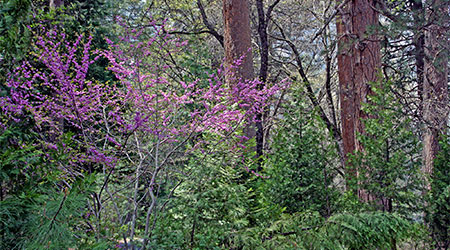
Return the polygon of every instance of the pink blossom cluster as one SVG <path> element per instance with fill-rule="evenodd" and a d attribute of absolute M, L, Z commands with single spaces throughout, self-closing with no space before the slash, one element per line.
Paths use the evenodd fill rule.
<path fill-rule="evenodd" d="M 228 70 L 222 69 L 210 75 L 208 79 L 188 82 L 170 80 L 168 72 L 172 66 L 164 63 L 161 57 L 170 57 L 182 52 L 186 42 L 170 37 L 162 25 L 151 22 L 150 38 L 143 39 L 144 30 L 129 29 L 123 24 L 124 34 L 116 44 L 107 38 L 109 50 L 100 51 L 91 49 L 92 37 L 80 35 L 74 42 L 70 42 L 65 34 L 54 29 L 45 31 L 43 36 L 37 36 L 33 51 L 33 60 L 25 61 L 9 75 L 7 85 L 9 92 L 8 97 L 0 97 L 1 112 L 7 123 L 0 124 L 3 128 L 12 122 L 19 122 L 26 114 L 31 114 L 36 124 L 36 130 L 42 134 L 49 151 L 57 145 L 51 141 L 61 136 L 68 128 L 76 133 L 75 138 L 86 150 L 83 160 L 88 159 L 92 162 L 114 164 L 117 152 L 125 147 L 130 134 L 137 132 L 153 136 L 162 142 L 168 144 L 182 141 L 199 133 L 214 133 L 223 137 L 230 135 L 233 131 L 249 122 L 254 122 L 255 115 L 268 105 L 271 97 L 287 86 L 284 82 L 260 89 L 261 83 L 256 80 L 250 81 L 241 81 L 229 87 L 224 80 Z M 100 82 L 95 79 L 88 79 L 89 67 L 102 56 L 110 62 L 109 69 L 118 80 L 114 82 Z M 242 142 L 242 137 L 236 136 Z"/>

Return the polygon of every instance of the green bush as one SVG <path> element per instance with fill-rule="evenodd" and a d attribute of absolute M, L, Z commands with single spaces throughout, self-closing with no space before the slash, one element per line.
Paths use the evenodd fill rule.
<path fill-rule="evenodd" d="M 434 162 L 434 168 L 431 182 L 430 203 L 427 220 L 432 231 L 432 236 L 437 247 L 441 249 L 448 249 L 450 246 L 450 241 L 449 237 L 450 233 L 450 177 L 449 173 L 450 167 L 450 137 L 446 136 L 442 136 L 440 143 L 440 151 Z"/>

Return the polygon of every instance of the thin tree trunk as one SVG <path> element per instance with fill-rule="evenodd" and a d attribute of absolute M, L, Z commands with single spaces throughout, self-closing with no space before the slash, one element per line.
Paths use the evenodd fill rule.
<path fill-rule="evenodd" d="M 419 99 L 419 106 L 418 104 L 419 116 L 423 115 L 422 114 L 423 108 L 423 92 L 424 70 L 424 60 L 425 56 L 424 47 L 424 33 L 422 27 L 425 21 L 424 14 L 424 10 L 423 5 L 421 0 L 410 0 L 412 13 L 414 20 L 414 38 L 413 42 L 414 46 L 414 53 L 416 69 L 417 85 L 417 91 Z"/>
<path fill-rule="evenodd" d="M 308 98 L 309 98 L 315 109 L 318 109 L 319 115 L 324 122 L 330 134 L 335 140 L 338 153 L 341 162 L 341 166 L 344 166 L 343 142 L 341 133 L 336 121 L 335 123 L 332 118 L 330 119 L 326 114 L 324 109 L 322 108 L 318 99 L 315 95 L 313 90 L 312 85 L 305 72 L 301 58 L 300 53 L 294 43 L 288 39 L 283 29 L 278 25 L 277 25 L 282 37 L 276 39 L 286 42 L 291 49 L 294 54 L 295 60 L 297 64 L 297 69 L 300 76 L 306 88 Z M 327 64 L 327 77 L 325 84 L 329 86 L 331 80 L 331 76 L 328 72 L 332 69 L 330 69 L 331 65 Z M 330 98 L 330 99 L 332 103 L 332 98 Z M 332 110 L 332 115 L 334 112 Z"/>
<path fill-rule="evenodd" d="M 151 203 L 149 208 L 147 210 L 145 226 L 144 233 L 145 237 L 143 245 L 144 249 L 145 249 L 148 243 L 148 241 L 151 237 L 150 222 L 150 218 L 154 208 L 155 208 L 157 202 L 157 198 L 155 195 L 154 188 L 156 183 L 156 179 L 158 174 L 161 169 L 161 165 L 163 165 L 159 163 L 159 157 L 160 151 L 159 153 L 160 142 L 159 138 L 157 138 L 154 156 L 154 160 L 155 168 L 153 174 L 152 172 L 152 177 L 149 183 L 148 191 L 150 195 L 151 199 Z"/>
<path fill-rule="evenodd" d="M 140 178 L 142 165 L 145 157 L 143 155 L 140 149 L 140 145 L 139 140 L 136 133 L 134 133 L 135 140 L 136 142 L 137 152 L 139 156 L 140 160 L 139 159 L 139 164 L 136 169 L 135 175 L 135 179 L 133 197 L 133 205 L 131 229 L 130 238 L 131 242 L 135 241 L 134 240 L 136 226 L 136 222 L 138 217 L 139 207 L 138 197 L 139 185 Z"/>
<path fill-rule="evenodd" d="M 261 61 L 259 77 L 261 84 L 258 85 L 258 89 L 262 89 L 267 80 L 268 70 L 268 55 L 269 57 L 268 50 L 269 46 L 268 43 L 267 28 L 266 17 L 264 11 L 264 7 L 263 0 L 257 0 L 256 3 L 258 15 L 258 31 L 260 42 L 260 53 Z M 260 162 L 263 155 L 264 136 L 263 125 L 263 114 L 259 112 L 256 116 L 256 129 L 257 127 L 256 135 L 256 152 L 258 157 Z"/>
<path fill-rule="evenodd" d="M 218 33 L 215 29 L 213 25 L 210 24 L 207 17 L 206 12 L 202 4 L 202 2 L 201 0 L 197 0 L 197 6 L 200 12 L 202 19 L 203 23 L 206 27 L 211 35 L 213 35 L 218 41 L 223 48 L 224 46 L 224 37 Z"/>
<path fill-rule="evenodd" d="M 279 0 L 275 0 L 268 8 L 266 13 L 264 10 L 264 0 L 256 0 L 256 4 L 258 16 L 258 32 L 260 44 L 260 58 L 261 58 L 259 74 L 259 79 L 262 83 L 258 85 L 258 90 L 262 90 L 267 81 L 269 69 L 269 45 L 267 29 L 271 16 L 271 14 L 276 5 L 281 1 Z M 256 129 L 257 127 L 256 136 L 256 152 L 259 159 L 259 163 L 261 163 L 261 158 L 263 155 L 265 141 L 264 134 L 264 125 L 263 112 L 256 115 Z"/>

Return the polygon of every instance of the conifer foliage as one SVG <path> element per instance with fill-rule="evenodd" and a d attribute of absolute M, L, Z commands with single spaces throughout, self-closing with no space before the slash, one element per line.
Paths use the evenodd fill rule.
<path fill-rule="evenodd" d="M 450 203 L 448 101 L 447 63 L 448 47 L 448 1 L 356 0 L 352 1 L 240 0 L 121 1 L 117 0 L 40 1 L 6 0 L 0 3 L 0 249 L 382 249 L 449 249 Z"/>

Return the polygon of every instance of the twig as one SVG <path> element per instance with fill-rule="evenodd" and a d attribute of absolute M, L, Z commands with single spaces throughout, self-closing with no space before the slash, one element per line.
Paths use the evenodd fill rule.
<path fill-rule="evenodd" d="M 58 209 L 55 214 L 51 220 L 51 222 L 49 226 L 49 228 L 45 235 L 48 235 L 50 232 L 53 226 L 56 219 L 56 218 L 62 209 L 67 197 L 67 187 L 64 191 L 64 196 L 60 203 L 59 207 L 58 208 Z"/>

